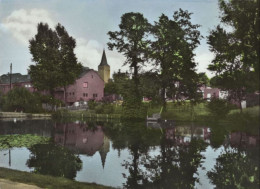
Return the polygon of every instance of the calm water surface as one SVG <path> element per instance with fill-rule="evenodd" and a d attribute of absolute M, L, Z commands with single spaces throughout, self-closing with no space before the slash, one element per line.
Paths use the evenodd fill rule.
<path fill-rule="evenodd" d="M 67 122 L 48 120 L 28 120 L 18 121 L 0 121 L 0 136 L 20 134 L 19 135 L 31 134 L 50 138 L 50 143 L 34 144 L 28 148 L 11 146 L 7 149 L 0 149 L 0 167 L 6 167 L 12 169 L 64 177 L 83 182 L 94 182 L 99 184 L 121 188 L 200 188 L 204 189 L 217 188 L 259 188 L 259 135 L 238 130 L 230 131 L 217 122 L 210 124 L 180 123 L 169 121 L 158 124 L 139 122 L 114 122 L 80 121 Z"/>

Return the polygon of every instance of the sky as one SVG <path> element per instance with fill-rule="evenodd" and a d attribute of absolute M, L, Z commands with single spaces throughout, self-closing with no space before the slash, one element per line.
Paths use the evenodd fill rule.
<path fill-rule="evenodd" d="M 199 29 L 201 33 L 204 37 L 195 51 L 196 55 L 195 60 L 197 63 L 197 72 L 206 72 L 210 78 L 214 75 L 206 69 L 214 56 L 209 50 L 206 40 L 206 36 L 209 35 L 209 31 L 215 28 L 219 23 L 219 9 L 217 0 L 72 0 L 0 0 L 0 75 L 9 73 L 11 62 L 13 66 L 13 73 L 27 74 L 28 66 L 35 63 L 31 61 L 32 57 L 29 51 L 29 40 L 33 38 L 37 32 L 37 23 L 42 22 L 47 23 L 53 29 L 59 22 L 63 25 L 71 36 L 76 39 L 77 44 L 75 51 L 77 58 L 83 65 L 96 70 L 101 60 L 103 49 L 106 49 L 107 61 L 110 66 L 111 74 L 119 69 L 123 71 L 129 70 L 129 66 L 123 66 L 125 58 L 116 51 L 109 51 L 106 44 L 109 42 L 108 31 L 118 31 L 122 14 L 129 12 L 141 12 L 150 23 L 154 23 L 162 13 L 172 18 L 174 12 L 180 9 L 187 10 L 192 13 L 191 20 L 192 23 L 202 25 Z M 149 64 L 145 69 L 150 69 Z"/>

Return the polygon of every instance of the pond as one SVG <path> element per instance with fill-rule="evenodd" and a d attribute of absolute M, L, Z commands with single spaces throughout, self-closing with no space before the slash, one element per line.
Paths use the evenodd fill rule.
<path fill-rule="evenodd" d="M 13 169 L 55 176 L 59 176 L 83 182 L 93 182 L 104 185 L 119 188 L 203 188 L 207 189 L 214 188 L 259 188 L 259 135 L 245 130 L 230 131 L 221 122 L 201 123 L 180 123 L 172 121 L 164 121 L 160 123 L 132 122 L 128 121 L 124 122 L 116 121 L 112 122 L 87 120 L 76 121 L 32 120 L 0 121 L 0 167 Z"/>

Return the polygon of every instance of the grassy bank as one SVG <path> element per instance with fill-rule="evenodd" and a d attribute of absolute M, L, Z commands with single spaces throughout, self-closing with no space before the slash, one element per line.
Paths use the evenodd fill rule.
<path fill-rule="evenodd" d="M 104 120 L 109 119 L 119 119 L 121 118 L 121 114 L 99 114 L 95 113 L 95 111 L 78 110 L 74 110 L 72 111 L 58 111 L 54 113 L 53 112 L 53 117 L 56 118 L 68 118 L 85 119 L 83 118 L 96 119 Z"/>
<path fill-rule="evenodd" d="M 55 177 L 44 175 L 42 175 L 31 173 L 4 168 L 0 168 L 0 178 L 6 179 L 17 182 L 29 184 L 32 184 L 42 188 L 53 189 L 105 189 L 110 188 L 112 187 L 107 187 L 93 183 L 86 183 L 78 182 L 63 178 L 59 177 Z"/>
<path fill-rule="evenodd" d="M 164 119 L 179 121 L 207 121 L 212 119 L 212 116 L 207 108 L 206 102 L 197 104 L 193 107 L 187 102 L 180 104 L 175 103 L 171 102 L 167 102 L 167 110 L 162 112 L 161 116 L 163 120 Z M 121 105 L 113 105 L 113 113 L 107 114 L 103 114 L 97 113 L 93 110 L 63 111 L 59 111 L 56 113 L 54 113 L 54 117 L 73 118 L 81 119 L 86 118 L 101 120 L 106 120 L 121 119 L 123 110 Z M 241 117 L 241 115 L 255 119 L 255 120 L 259 118 L 259 105 L 254 107 L 250 107 L 243 110 L 242 115 L 239 109 L 234 109 L 230 111 L 226 118 L 220 117 L 223 121 L 232 119 L 236 116 Z M 150 117 L 154 113 L 160 113 L 162 106 L 151 106 L 150 104 L 146 104 L 147 108 L 147 115 Z"/>
<path fill-rule="evenodd" d="M 51 114 L 43 114 L 45 113 L 39 114 L 41 113 L 35 114 L 29 113 L 13 112 L 0 112 L 0 118 L 50 118 L 51 116 Z"/>

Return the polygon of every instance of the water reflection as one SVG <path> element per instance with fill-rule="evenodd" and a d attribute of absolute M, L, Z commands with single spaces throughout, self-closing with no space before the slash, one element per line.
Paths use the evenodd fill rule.
<path fill-rule="evenodd" d="M 58 176 L 63 176 L 67 178 L 88 182 L 95 182 L 101 184 L 117 187 L 132 188 L 201 188 L 236 188 L 240 186 L 247 188 L 253 188 L 259 184 L 259 168 L 258 163 L 259 159 L 258 152 L 259 136 L 239 131 L 233 132 L 221 124 L 217 122 L 210 124 L 201 125 L 193 123 L 185 123 L 167 122 L 152 124 L 148 124 L 144 122 L 97 122 L 93 121 L 59 122 L 44 122 L 25 121 L 21 122 L 17 121 L 16 123 L 0 122 L 0 132 L 2 135 L 13 134 L 25 134 L 27 133 L 51 137 L 53 142 L 49 144 L 37 144 L 28 148 L 29 158 L 25 159 L 26 164 L 33 172 Z M 0 166 L 9 167 L 1 159 Z M 0 156 L 6 158 L 3 154 L 8 152 L 0 150 Z M 17 149 L 11 148 L 11 153 Z M 213 153 L 217 159 L 212 158 Z M 20 157 L 11 156 L 14 159 Z"/>
<path fill-rule="evenodd" d="M 85 154 L 88 156 L 93 156 L 98 150 L 102 161 L 102 165 L 104 168 L 105 164 L 106 156 L 110 149 L 110 143 L 109 139 L 105 136 L 103 129 L 103 127 L 99 126 L 98 127 L 95 123 L 91 122 L 89 124 L 79 123 L 75 122 L 77 123 L 57 123 L 54 125 L 55 131 L 54 139 L 55 143 L 62 145 L 69 149 L 75 153 L 81 154 Z"/>
<path fill-rule="evenodd" d="M 27 162 L 28 167 L 30 168 L 34 168 L 34 173 L 38 173 L 48 175 L 63 177 L 71 179 L 73 179 L 76 177 L 77 171 L 81 170 L 82 166 L 82 162 L 79 157 L 79 156 L 74 154 L 69 150 L 65 148 L 52 144 L 37 144 L 29 148 L 31 154 Z"/>

